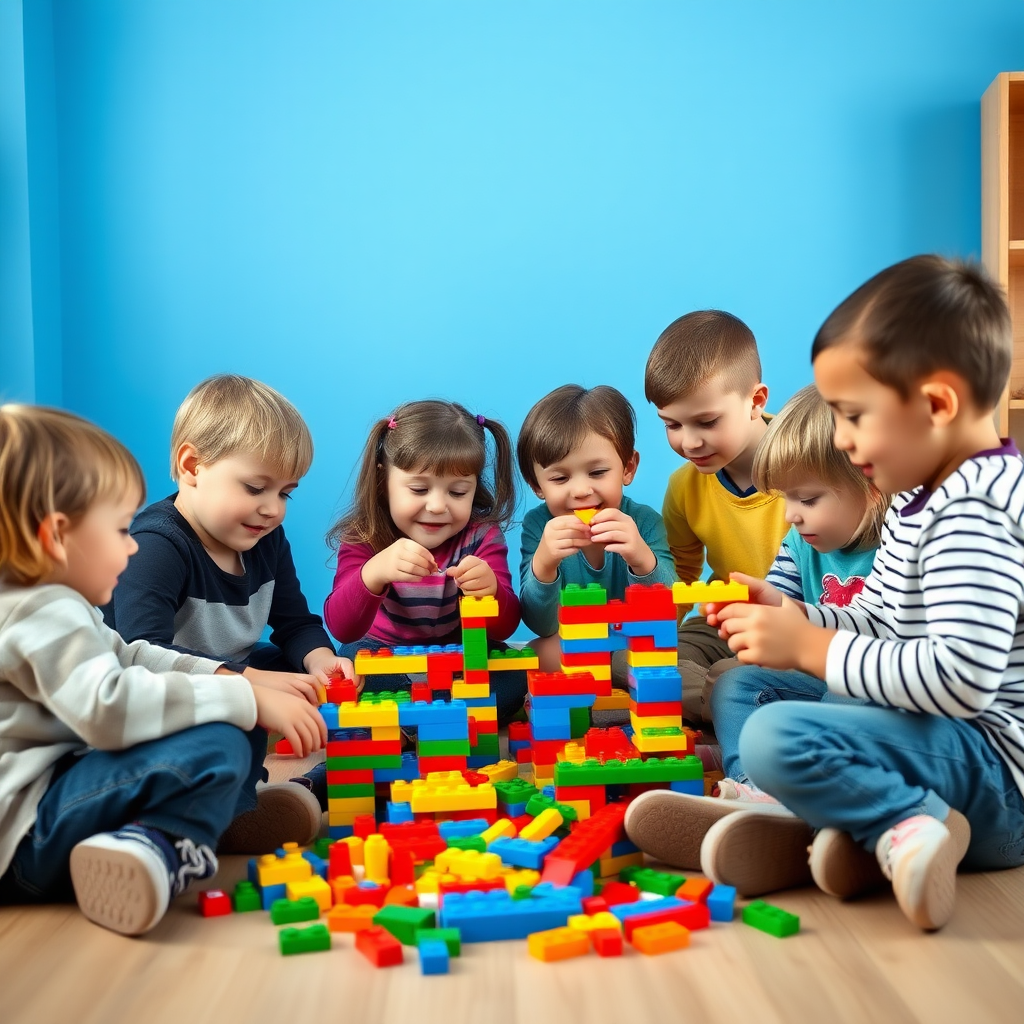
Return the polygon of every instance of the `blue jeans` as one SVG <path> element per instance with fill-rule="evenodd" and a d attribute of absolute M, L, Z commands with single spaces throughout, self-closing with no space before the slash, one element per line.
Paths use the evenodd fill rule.
<path fill-rule="evenodd" d="M 242 809 L 240 798 L 246 780 L 257 761 L 261 768 L 265 752 L 265 733 L 261 749 L 255 730 L 247 733 L 228 723 L 209 723 L 125 749 L 113 751 L 90 750 L 79 756 L 68 754 L 57 763 L 49 786 L 37 808 L 35 824 L 18 846 L 9 869 L 0 880 L 0 903 L 66 900 L 73 896 L 68 865 L 71 850 L 77 843 L 96 834 L 113 831 L 133 822 L 214 847 L 220 835 Z"/>
<path fill-rule="evenodd" d="M 853 698 L 830 694 L 823 680 L 801 672 L 772 670 L 755 665 L 743 665 L 726 670 L 716 682 L 710 697 L 710 712 L 716 736 L 721 746 L 724 775 L 742 783 L 750 781 L 742 765 L 739 753 L 739 739 L 743 726 L 756 709 L 766 704 L 778 701 L 798 701 L 860 704 L 865 702 Z"/>
<path fill-rule="evenodd" d="M 995 870 L 1024 864 L 1024 799 L 1009 770 L 978 725 L 969 720 L 947 718 L 870 704 L 832 704 L 789 700 L 766 704 L 750 715 L 739 737 L 739 756 L 751 780 L 815 828 L 834 827 L 847 832 L 872 853 L 882 832 L 908 817 L 924 813 L 944 821 L 951 807 L 968 817 L 973 836 L 963 866 L 977 870 Z"/>

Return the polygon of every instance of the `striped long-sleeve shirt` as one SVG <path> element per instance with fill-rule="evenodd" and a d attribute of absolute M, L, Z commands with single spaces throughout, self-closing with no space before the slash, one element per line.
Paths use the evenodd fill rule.
<path fill-rule="evenodd" d="M 1014 446 L 1009 446 L 969 458 L 932 493 L 923 489 L 899 495 L 888 512 L 873 569 L 862 591 L 847 609 L 806 606 L 810 622 L 840 630 L 829 644 L 825 678 L 830 690 L 913 712 L 974 720 L 1010 769 L 1019 788 L 1024 792 L 1024 464 Z"/>
<path fill-rule="evenodd" d="M 0 876 L 7 870 L 18 844 L 35 822 L 37 805 L 49 786 L 54 764 L 66 753 L 91 748 L 120 750 L 203 723 L 225 721 L 247 730 L 256 724 L 256 707 L 251 685 L 241 676 L 213 675 L 220 663 L 179 653 L 141 641 L 127 644 L 103 623 L 99 613 L 77 592 L 63 585 L 20 587 L 0 585 Z"/>

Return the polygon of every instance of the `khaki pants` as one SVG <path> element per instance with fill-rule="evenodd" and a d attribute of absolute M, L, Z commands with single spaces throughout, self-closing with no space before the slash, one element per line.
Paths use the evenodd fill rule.
<path fill-rule="evenodd" d="M 738 665 L 738 661 L 726 642 L 719 637 L 717 628 L 709 626 L 704 619 L 696 618 L 680 623 L 678 629 L 678 667 L 682 680 L 683 717 L 687 720 L 698 725 L 711 723 L 710 696 L 715 683 L 723 672 Z"/>

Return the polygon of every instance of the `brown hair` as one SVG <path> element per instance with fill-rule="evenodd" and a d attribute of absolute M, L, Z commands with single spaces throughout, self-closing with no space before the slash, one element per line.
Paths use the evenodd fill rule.
<path fill-rule="evenodd" d="M 533 406 L 526 417 L 517 442 L 517 455 L 520 472 L 532 489 L 537 490 L 538 482 L 534 468 L 535 464 L 543 468 L 554 464 L 579 447 L 588 433 L 595 433 L 611 442 L 624 465 L 628 463 L 635 450 L 635 413 L 629 401 L 615 388 L 603 385 L 588 390 L 577 384 L 569 384 L 552 391 Z"/>
<path fill-rule="evenodd" d="M 75 525 L 98 500 L 119 500 L 136 491 L 141 505 L 145 495 L 145 481 L 138 463 L 123 444 L 97 426 L 69 412 L 46 407 L 11 404 L 0 406 L 0 579 L 26 587 L 37 584 L 54 568 L 38 537 L 39 527 L 50 514 L 64 513 Z"/>
<path fill-rule="evenodd" d="M 994 409 L 1006 384 L 1012 359 L 1012 331 L 1009 311 L 1002 289 L 976 264 L 946 259 L 936 255 L 919 255 L 893 265 L 874 276 L 840 304 L 819 329 L 812 347 L 812 363 L 824 350 L 846 341 L 858 344 L 866 354 L 865 370 L 874 378 L 907 398 L 912 384 L 941 369 L 954 372 L 966 381 L 980 410 Z"/>
<path fill-rule="evenodd" d="M 209 465 L 225 457 L 240 453 L 250 455 L 269 466 L 284 479 L 300 479 L 308 470 L 313 458 L 312 438 L 305 422 L 292 404 L 274 389 L 263 383 L 241 375 L 221 374 L 206 379 L 196 386 L 183 401 L 176 414 L 171 435 L 171 478 L 177 482 L 176 457 L 181 444 L 190 443 L 196 448 L 200 462 Z"/>
<path fill-rule="evenodd" d="M 660 335 L 647 361 L 645 373 L 645 397 L 659 409 L 690 394 L 716 376 L 724 375 L 726 387 L 731 391 L 745 391 L 761 381 L 761 365 L 754 336 L 749 327 L 739 318 L 721 310 L 703 310 L 689 313 L 673 321 Z"/>
<path fill-rule="evenodd" d="M 391 415 L 375 422 L 364 449 L 351 507 L 330 530 L 327 538 L 332 547 L 345 542 L 367 543 L 378 552 L 402 537 L 392 519 L 389 508 L 387 482 L 391 466 L 403 471 L 424 470 L 443 475 L 470 475 L 478 477 L 470 523 L 491 523 L 506 528 L 515 508 L 515 488 L 512 470 L 512 448 L 509 436 L 501 422 L 472 414 L 460 404 L 439 400 L 423 400 L 400 405 Z M 492 465 L 493 491 L 484 479 L 487 462 L 486 430 L 491 433 L 495 450 Z"/>
<path fill-rule="evenodd" d="M 834 420 L 832 411 L 814 386 L 810 385 L 797 392 L 770 423 L 755 452 L 752 468 L 752 480 L 757 490 L 765 492 L 782 492 L 803 476 L 815 479 L 831 489 L 851 491 L 864 498 L 866 511 L 853 542 L 856 550 L 868 550 L 878 547 L 885 514 L 891 502 L 891 495 L 880 492 L 870 480 L 851 463 L 846 453 L 834 445 Z"/>

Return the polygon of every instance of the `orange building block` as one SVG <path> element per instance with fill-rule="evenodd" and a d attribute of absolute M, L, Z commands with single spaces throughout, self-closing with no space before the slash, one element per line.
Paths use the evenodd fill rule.
<path fill-rule="evenodd" d="M 655 955 L 687 947 L 690 941 L 690 933 L 688 929 L 673 921 L 669 921 L 634 929 L 632 934 L 631 941 L 635 948 L 648 955 Z"/>
<path fill-rule="evenodd" d="M 528 952 L 535 958 L 545 962 L 552 962 L 588 954 L 590 947 L 590 941 L 587 932 L 567 927 L 563 927 L 535 933 L 528 936 Z"/>
<path fill-rule="evenodd" d="M 367 904 L 355 906 L 344 904 L 337 904 L 327 914 L 325 918 L 330 932 L 356 932 L 373 927 L 373 918 L 378 911 L 377 907 Z"/>

